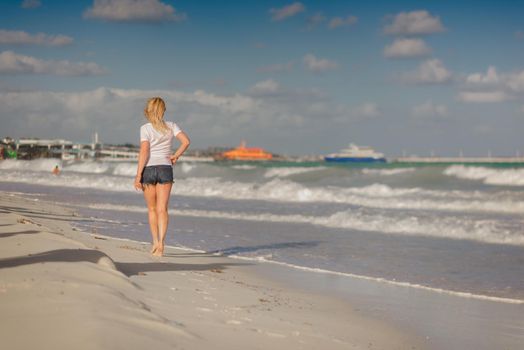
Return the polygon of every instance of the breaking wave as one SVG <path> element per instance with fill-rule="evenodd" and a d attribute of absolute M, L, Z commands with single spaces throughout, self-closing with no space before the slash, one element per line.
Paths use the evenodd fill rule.
<path fill-rule="evenodd" d="M 362 173 L 368 175 L 372 175 L 387 176 L 403 174 L 414 172 L 417 169 L 413 168 L 405 168 L 383 169 L 372 169 L 364 168 L 366 169 L 362 169 Z"/>
<path fill-rule="evenodd" d="M 327 169 L 324 167 L 277 167 L 266 170 L 264 177 L 268 178 L 275 177 L 285 177 L 298 174 Z"/>
<path fill-rule="evenodd" d="M 109 169 L 109 165 L 106 163 L 102 163 L 91 161 L 86 162 L 78 163 L 69 165 L 65 165 L 62 170 L 66 170 L 67 171 L 83 173 L 100 174 L 106 173 Z M 123 165 L 118 163 L 117 168 L 120 172 Z M 136 165 L 135 167 L 135 174 L 136 172 Z"/>
<path fill-rule="evenodd" d="M 8 159 L 0 161 L 0 169 L 7 170 L 27 170 L 37 172 L 46 172 L 50 173 L 57 164 L 61 169 L 63 166 L 63 162 L 59 159 L 42 159 L 30 161 Z"/>
<path fill-rule="evenodd" d="M 485 184 L 491 185 L 514 186 L 524 186 L 524 168 L 510 169 L 503 169 L 480 167 L 458 165 L 454 165 L 444 169 L 444 175 L 453 176 L 462 179 L 482 181 Z"/>
<path fill-rule="evenodd" d="M 513 213 L 524 214 L 524 201 L 517 198 L 513 195 L 480 194 L 476 192 L 456 191 L 439 191 L 416 188 L 393 188 L 384 184 L 374 184 L 366 186 L 345 188 L 330 186 L 310 187 L 285 179 L 275 178 L 265 183 L 225 181 L 219 178 L 192 177 L 184 179 L 175 179 L 173 190 L 174 194 L 179 195 L 198 197 L 213 197 L 236 200 L 261 200 L 287 202 L 324 203 L 342 203 L 358 206 L 389 209 L 435 210 L 443 211 Z M 22 171 L 10 171 L 2 174 L 0 181 L 5 182 L 27 183 L 48 186 L 84 188 L 124 192 L 134 191 L 132 179 L 117 176 L 74 173 L 64 173 L 60 176 Z"/>
<path fill-rule="evenodd" d="M 443 238 L 472 240 L 489 243 L 502 244 L 508 244 L 524 246 L 524 236 L 511 232 L 518 232 L 518 227 L 524 225 L 524 221 L 509 223 L 493 220 L 451 216 L 445 217 L 431 216 L 397 215 L 373 213 L 362 209 L 342 211 L 326 216 L 283 215 L 267 213 L 252 214 L 252 213 L 199 210 L 175 209 L 173 215 L 235 220 L 311 224 L 332 228 L 338 228 L 386 234 L 439 237 Z M 137 212 L 147 212 L 146 207 L 106 204 L 93 204 L 87 206 L 92 209 Z"/>
<path fill-rule="evenodd" d="M 240 164 L 242 165 L 233 165 L 232 167 L 233 169 L 244 170 L 251 170 L 256 169 L 256 166 L 252 165 L 244 164 Z"/>

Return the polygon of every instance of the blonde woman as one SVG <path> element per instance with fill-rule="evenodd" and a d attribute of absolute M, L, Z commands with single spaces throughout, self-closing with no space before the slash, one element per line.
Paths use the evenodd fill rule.
<path fill-rule="evenodd" d="M 149 98 L 144 111 L 145 117 L 149 122 L 140 127 L 140 150 L 138 160 L 137 173 L 134 183 L 135 189 L 143 191 L 148 210 L 148 216 L 152 239 L 152 246 L 151 253 L 155 256 L 162 256 L 164 251 L 164 245 L 168 224 L 168 204 L 173 181 L 173 171 L 172 167 L 189 146 L 190 142 L 188 137 L 174 122 L 164 121 L 165 103 L 160 97 Z M 174 154 L 172 154 L 172 144 L 175 137 L 179 140 L 180 145 Z"/>

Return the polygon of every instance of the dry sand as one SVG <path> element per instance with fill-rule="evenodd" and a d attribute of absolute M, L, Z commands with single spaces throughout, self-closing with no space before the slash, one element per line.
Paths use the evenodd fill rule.
<path fill-rule="evenodd" d="M 83 220 L 72 210 L 37 200 L 24 199 L 14 194 L 0 192 L 0 336 L 2 349 L 209 349 L 424 349 L 424 342 L 393 325 L 361 315 L 354 306 L 336 299 L 304 292 L 261 277 L 252 272 L 252 263 L 215 255 L 167 248 L 165 258 L 152 258 L 149 253 L 149 245 L 76 231 L 68 224 L 72 220 Z"/>

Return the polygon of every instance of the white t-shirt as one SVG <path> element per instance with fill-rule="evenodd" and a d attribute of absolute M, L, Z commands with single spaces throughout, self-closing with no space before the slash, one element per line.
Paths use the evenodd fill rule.
<path fill-rule="evenodd" d="M 163 165 L 172 165 L 170 158 L 172 149 L 173 138 L 182 130 L 173 122 L 168 122 L 166 121 L 169 131 L 163 134 L 155 129 L 154 128 L 151 123 L 147 123 L 141 126 L 140 131 L 140 141 L 149 141 L 150 147 L 150 155 L 148 160 L 146 166 Z"/>

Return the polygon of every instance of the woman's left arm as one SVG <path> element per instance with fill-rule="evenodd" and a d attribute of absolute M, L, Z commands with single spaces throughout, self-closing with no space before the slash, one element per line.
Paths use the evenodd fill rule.
<path fill-rule="evenodd" d="M 137 173 L 135 178 L 134 185 L 134 186 L 136 190 L 143 190 L 142 185 L 140 182 L 143 170 L 146 164 L 149 157 L 149 153 L 150 147 L 149 141 L 142 141 L 140 145 L 140 149 L 138 159 Z"/>
<path fill-rule="evenodd" d="M 189 146 L 190 144 L 190 140 L 188 136 L 182 131 L 175 136 L 180 141 L 180 145 L 176 151 L 171 157 L 171 161 L 173 165 L 175 164 L 178 159 L 186 150 Z"/>

